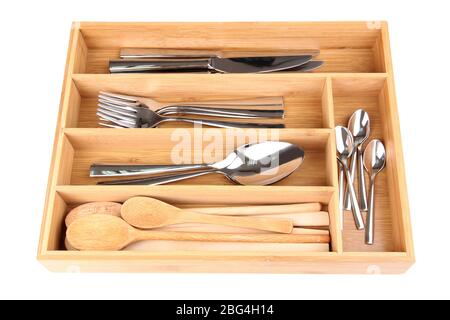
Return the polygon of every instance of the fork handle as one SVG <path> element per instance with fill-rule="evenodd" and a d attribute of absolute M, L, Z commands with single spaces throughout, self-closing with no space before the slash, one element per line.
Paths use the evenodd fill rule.
<path fill-rule="evenodd" d="M 90 168 L 90 177 L 117 177 L 136 176 L 156 174 L 178 172 L 183 171 L 204 169 L 208 169 L 211 167 L 206 164 L 182 165 L 145 165 L 137 164 L 131 165 L 109 164 L 92 164 Z"/>
<path fill-rule="evenodd" d="M 211 60 L 207 58 L 205 59 L 169 59 L 171 60 L 163 59 L 141 60 L 111 60 L 109 64 L 109 69 L 110 73 L 130 73 L 151 72 L 181 70 L 209 70 Z"/>
<path fill-rule="evenodd" d="M 182 102 L 174 103 L 170 103 L 162 104 L 160 108 L 176 106 L 182 106 L 187 105 L 197 107 L 220 108 L 231 108 L 235 109 L 236 106 L 249 109 L 262 110 L 272 109 L 273 110 L 284 110 L 284 100 L 282 96 L 270 96 L 268 97 L 242 98 L 243 99 L 221 100 L 191 101 Z M 151 104 L 151 100 L 147 103 Z"/>
<path fill-rule="evenodd" d="M 225 108 L 205 107 L 201 107 L 184 105 L 182 106 L 171 106 L 162 108 L 158 110 L 158 114 L 163 116 L 177 114 L 185 114 L 196 115 L 211 116 L 219 117 L 240 118 L 284 118 L 284 110 L 263 110 L 241 109 Z"/>
<path fill-rule="evenodd" d="M 185 122 L 194 124 L 205 125 L 214 127 L 225 128 L 285 128 L 284 124 L 271 124 L 249 123 L 231 122 L 219 121 L 215 121 L 203 119 L 179 118 L 165 118 L 160 122 Z"/>

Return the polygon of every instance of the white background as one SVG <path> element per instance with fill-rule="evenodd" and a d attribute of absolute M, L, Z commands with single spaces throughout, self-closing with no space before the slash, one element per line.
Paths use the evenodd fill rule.
<path fill-rule="evenodd" d="M 1 154 L 0 159 L 1 210 L 0 231 L 0 298 L 107 298 L 194 299 L 209 298 L 260 299 L 265 298 L 294 299 L 339 298 L 450 298 L 449 255 L 448 243 L 450 212 L 448 200 L 450 196 L 449 157 L 450 62 L 448 9 L 445 1 L 344 1 L 284 1 L 278 0 L 260 1 L 185 1 L 93 1 L 16 1 L 2 1 L 0 16 L 0 105 Z M 54 274 L 47 271 L 35 259 L 54 133 L 71 21 L 311 21 L 315 20 L 385 20 L 389 21 L 396 84 L 417 260 L 417 264 L 404 275 L 391 276 L 196 274 Z"/>

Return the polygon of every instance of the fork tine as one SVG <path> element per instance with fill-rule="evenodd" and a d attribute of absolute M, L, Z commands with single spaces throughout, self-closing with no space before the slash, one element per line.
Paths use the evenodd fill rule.
<path fill-rule="evenodd" d="M 123 126 L 115 125 L 107 123 L 101 122 L 97 123 L 101 126 L 112 128 L 124 128 Z"/>
<path fill-rule="evenodd" d="M 135 108 L 139 107 L 141 105 L 126 105 L 121 103 L 113 102 L 100 98 L 98 100 L 99 103 L 110 106 L 118 108 L 127 109 L 125 110 L 135 111 Z"/>
<path fill-rule="evenodd" d="M 119 108 L 114 106 L 106 105 L 99 103 L 98 106 L 99 108 L 97 109 L 102 110 L 107 110 L 111 112 L 114 112 L 118 114 L 134 118 L 136 118 L 136 112 L 134 111 L 130 111 L 119 107 Z"/>
<path fill-rule="evenodd" d="M 118 114 L 114 112 L 109 111 L 102 108 L 100 108 L 96 111 L 104 115 L 115 118 L 115 119 L 123 121 L 126 121 L 130 123 L 136 123 L 136 117 L 133 117 L 125 115 Z"/>
<path fill-rule="evenodd" d="M 99 94 L 98 97 L 99 100 L 107 101 L 107 102 L 118 105 L 125 106 L 139 106 L 141 105 L 140 102 L 136 101 L 129 101 L 115 98 L 115 97 L 106 96 L 101 94 Z"/>
<path fill-rule="evenodd" d="M 133 128 L 136 126 L 135 123 L 136 122 L 129 121 L 111 116 L 103 113 L 104 112 L 98 111 L 97 110 L 97 115 L 102 118 L 111 122 L 118 125 L 129 128 Z"/>
<path fill-rule="evenodd" d="M 100 95 L 112 98 L 114 98 L 131 102 L 138 102 L 139 98 L 138 96 L 134 96 L 121 94 L 113 93 L 104 91 L 100 91 L 99 93 L 99 97 Z"/>
<path fill-rule="evenodd" d="M 109 112 L 109 111 L 102 109 L 98 109 L 97 112 L 102 114 L 103 115 L 116 119 L 120 121 L 124 121 L 126 122 L 134 125 L 137 121 L 137 119 L 124 116 Z"/>
<path fill-rule="evenodd" d="M 130 126 L 129 124 L 123 123 L 121 121 L 113 119 L 108 119 L 107 121 L 111 123 L 113 124 L 111 125 L 116 125 L 121 127 L 124 128 L 132 128 L 135 126 Z M 99 124 L 101 123 L 100 121 Z"/>
<path fill-rule="evenodd" d="M 110 121 L 101 117 L 98 118 L 100 119 L 98 120 L 107 122 Z"/>

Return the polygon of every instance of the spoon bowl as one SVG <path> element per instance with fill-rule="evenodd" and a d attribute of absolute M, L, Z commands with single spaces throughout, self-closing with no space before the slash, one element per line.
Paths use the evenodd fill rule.
<path fill-rule="evenodd" d="M 353 138 L 349 130 L 346 128 L 342 126 L 338 126 L 335 128 L 336 140 L 336 147 L 338 159 L 341 163 L 346 164 L 348 163 L 348 160 L 352 155 L 354 151 L 354 147 Z"/>
<path fill-rule="evenodd" d="M 367 146 L 364 153 L 364 167 L 371 177 L 379 173 L 385 167 L 386 161 L 386 153 L 385 148 L 383 144 L 380 140 L 372 140 Z"/>
<path fill-rule="evenodd" d="M 243 185 L 270 185 L 288 176 L 298 168 L 302 163 L 304 159 L 304 150 L 292 144 L 285 142 L 265 142 L 257 144 L 249 144 L 238 148 L 235 152 L 235 158 L 230 164 L 220 171 L 224 175 L 234 182 Z"/>
<path fill-rule="evenodd" d="M 359 146 L 366 141 L 369 136 L 370 132 L 370 121 L 368 113 L 362 109 L 357 109 L 352 115 L 349 120 L 348 124 L 348 128 L 351 133 L 353 137 L 355 147 Z"/>
<path fill-rule="evenodd" d="M 132 235 L 133 229 L 123 220 L 121 218 L 103 214 L 97 214 L 82 217 L 72 222 L 68 228 L 66 235 L 68 243 L 74 248 L 80 250 L 116 251 L 122 249 L 132 242 L 130 239 L 130 235 Z"/>

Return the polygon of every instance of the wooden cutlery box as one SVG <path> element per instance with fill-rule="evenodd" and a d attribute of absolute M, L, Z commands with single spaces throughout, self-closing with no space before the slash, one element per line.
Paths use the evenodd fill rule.
<path fill-rule="evenodd" d="M 72 27 L 39 246 L 38 258 L 49 270 L 67 272 L 254 272 L 277 273 L 402 273 L 414 263 L 414 256 L 401 141 L 387 26 L 386 22 L 328 22 L 302 23 L 298 22 L 214 23 L 109 23 L 75 22 Z M 64 247 L 64 218 L 69 208 L 79 204 L 94 201 L 123 201 L 135 195 L 151 196 L 176 205 L 229 205 L 284 204 L 304 202 L 321 202 L 330 215 L 330 252 L 296 252 L 188 251 L 160 250 L 156 252 L 121 251 L 117 252 L 92 252 L 66 251 Z M 201 161 L 203 151 L 218 132 L 227 148 L 243 144 L 255 135 L 267 139 L 273 138 L 298 144 L 305 149 L 305 161 L 297 171 L 287 178 L 272 186 L 234 186 L 222 175 L 207 175 L 190 180 L 159 186 L 108 186 L 96 185 L 97 180 L 88 176 L 89 165 L 96 162 L 143 163 L 160 164 L 171 163 L 171 151 L 178 142 L 176 138 L 180 130 L 191 135 L 198 143 L 191 142 L 191 161 Z M 284 96 L 286 110 L 285 129 L 252 129 L 251 133 L 241 130 L 203 128 L 200 134 L 190 126 L 172 124 L 150 129 L 128 129 L 98 128 L 96 112 L 97 96 L 100 90 L 152 97 L 162 101 L 190 101 L 271 96 Z M 320 49 L 319 59 L 325 62 L 324 66 L 311 73 L 229 74 L 108 74 L 108 60 L 118 58 L 121 47 L 154 48 L 184 48 L 211 49 L 232 52 Z M 338 211 L 338 178 L 334 132 L 335 125 L 345 125 L 352 112 L 362 106 L 371 116 L 372 138 L 379 138 L 386 144 L 387 166 L 377 177 L 376 198 L 376 241 L 374 246 L 364 245 L 364 231 L 356 231 L 351 213 L 346 213 L 342 233 Z"/>

